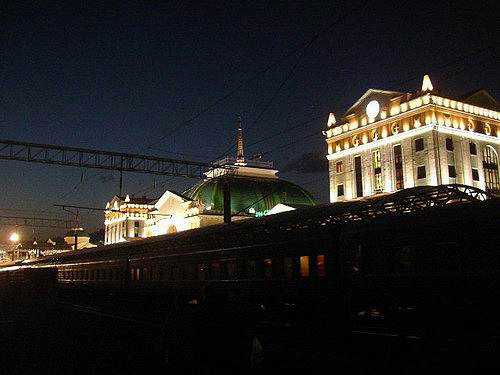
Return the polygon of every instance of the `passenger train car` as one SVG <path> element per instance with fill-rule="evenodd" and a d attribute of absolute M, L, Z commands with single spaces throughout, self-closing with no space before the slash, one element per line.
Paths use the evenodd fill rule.
<path fill-rule="evenodd" d="M 393 194 L 341 203 L 326 204 L 248 220 L 202 228 L 135 241 L 41 258 L 24 262 L 15 270 L 11 267 L 0 271 L 0 282 L 9 278 L 5 275 L 23 270 L 56 271 L 58 289 L 133 298 L 173 300 L 175 296 L 198 298 L 204 286 L 209 285 L 220 298 L 235 296 L 277 309 L 287 306 L 306 306 L 325 314 L 346 314 L 359 319 L 396 314 L 394 321 L 400 322 L 401 310 L 415 311 L 423 315 L 439 310 L 446 321 L 448 315 L 479 317 L 488 312 L 498 311 L 498 292 L 500 284 L 500 253 L 498 245 L 498 218 L 499 200 L 477 189 L 460 185 L 442 185 L 410 188 Z M 408 313 L 404 319 L 425 320 Z"/>

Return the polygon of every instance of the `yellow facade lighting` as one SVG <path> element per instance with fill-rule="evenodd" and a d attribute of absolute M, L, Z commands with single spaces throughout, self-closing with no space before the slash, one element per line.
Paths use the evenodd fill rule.
<path fill-rule="evenodd" d="M 334 115 L 335 114 L 331 113 L 330 112 L 327 124 L 328 127 L 330 127 L 336 124 L 336 120 Z"/>
<path fill-rule="evenodd" d="M 433 86 L 430 79 L 429 75 L 425 74 L 427 75 L 424 75 L 422 83 L 422 91 L 431 91 L 433 90 Z"/>

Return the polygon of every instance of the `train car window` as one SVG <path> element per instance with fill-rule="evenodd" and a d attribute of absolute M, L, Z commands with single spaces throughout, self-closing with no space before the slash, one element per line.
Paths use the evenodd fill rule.
<path fill-rule="evenodd" d="M 456 271 L 459 269 L 460 259 L 460 255 L 457 249 L 456 243 L 436 243 L 424 249 L 424 270 L 430 272 L 445 272 Z"/>
<path fill-rule="evenodd" d="M 143 280 L 148 280 L 149 278 L 148 270 L 147 268 L 143 268 L 142 271 L 143 276 Z"/>
<path fill-rule="evenodd" d="M 416 250 L 414 246 L 405 246 L 401 247 L 394 248 L 395 267 L 394 271 L 399 273 L 412 272 L 416 272 Z"/>
<path fill-rule="evenodd" d="M 201 264 L 197 264 L 197 279 L 200 280 L 205 280 L 206 278 L 206 268 L 204 263 L 199 263 Z"/>
<path fill-rule="evenodd" d="M 135 270 L 134 268 L 130 268 L 130 279 L 132 282 L 135 278 Z"/>
<path fill-rule="evenodd" d="M 292 258 L 290 257 L 284 257 L 283 260 L 283 274 L 284 278 L 291 278 L 293 275 L 293 267 Z"/>
<path fill-rule="evenodd" d="M 100 270 L 95 270 L 95 280 L 100 280 Z"/>
<path fill-rule="evenodd" d="M 316 259 L 317 265 L 317 273 L 318 277 L 323 277 L 326 275 L 325 268 L 325 255 L 317 255 Z"/>
<path fill-rule="evenodd" d="M 263 260 L 263 274 L 264 278 L 272 278 L 272 260 L 269 258 L 267 258 Z"/>
<path fill-rule="evenodd" d="M 254 260 L 247 260 L 245 263 L 245 274 L 248 279 L 254 279 L 256 276 L 256 261 Z"/>
<path fill-rule="evenodd" d="M 359 245 L 354 248 L 349 249 L 346 254 L 346 264 L 347 270 L 350 274 L 355 275 L 359 274 L 360 270 L 360 261 L 361 257 L 362 247 L 363 246 Z"/>
<path fill-rule="evenodd" d="M 309 264 L 309 256 L 300 256 L 300 275 L 303 277 L 308 277 L 310 273 Z"/>
<path fill-rule="evenodd" d="M 220 280 L 221 278 L 221 269 L 220 264 L 219 262 L 215 262 L 211 264 L 211 268 L 210 275 L 211 279 L 216 280 Z"/>
<path fill-rule="evenodd" d="M 228 262 L 227 265 L 227 278 L 230 279 L 236 279 L 237 277 L 237 263 L 235 262 Z"/>
<path fill-rule="evenodd" d="M 87 270 L 85 270 L 85 280 L 88 280 L 89 278 L 89 271 Z"/>
<path fill-rule="evenodd" d="M 182 269 L 177 265 L 172 265 L 170 268 L 170 276 L 172 280 L 181 280 L 182 278 Z"/>
<path fill-rule="evenodd" d="M 95 270 L 91 270 L 90 275 L 90 280 L 95 280 Z"/>
<path fill-rule="evenodd" d="M 184 272 L 184 279 L 191 280 L 194 278 L 194 274 L 193 265 L 191 264 L 186 264 L 183 266 Z"/>
<path fill-rule="evenodd" d="M 136 277 L 135 279 L 139 281 L 142 280 L 142 273 L 140 268 L 137 268 L 136 271 Z"/>

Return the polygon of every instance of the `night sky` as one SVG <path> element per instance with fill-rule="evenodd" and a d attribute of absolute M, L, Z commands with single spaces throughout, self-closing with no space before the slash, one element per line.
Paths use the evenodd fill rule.
<path fill-rule="evenodd" d="M 458 2 L 382 2 L 289 1 L 187 2 L 68 1 L 64 2 L 14 2 L 0 7 L 0 110 L 0 138 L 4 139 L 143 154 L 200 161 L 211 161 L 227 153 L 234 154 L 237 118 L 241 116 L 244 134 L 245 156 L 262 152 L 264 160 L 273 160 L 283 178 L 299 184 L 311 192 L 319 202 L 328 202 L 328 175 L 325 143 L 321 132 L 326 126 L 327 112 L 334 112 L 337 118 L 369 88 L 417 91 L 424 73 L 429 72 L 434 85 L 446 95 L 456 96 L 484 87 L 499 100 L 499 9 L 494 2 L 469 1 L 466 6 Z M 114 172 L 8 161 L 0 161 L 0 215 L 38 216 L 63 213 L 53 203 L 101 207 L 119 190 L 119 174 Z M 157 197 L 166 189 L 181 191 L 193 184 L 195 180 L 128 173 L 124 175 L 124 192 Z M 83 211 L 83 226 L 90 232 L 103 228 L 103 212 Z M 61 235 L 66 231 L 35 227 L 35 234 L 41 238 Z M 5 242 L 13 228 L 0 225 L 0 242 Z M 32 228 L 18 227 L 18 231 L 26 237 L 32 236 Z"/>

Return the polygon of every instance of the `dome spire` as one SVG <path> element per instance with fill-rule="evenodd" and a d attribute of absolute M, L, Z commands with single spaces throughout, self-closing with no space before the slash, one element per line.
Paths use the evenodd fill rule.
<path fill-rule="evenodd" d="M 237 141 L 237 161 L 238 163 L 242 163 L 244 162 L 243 149 L 242 128 L 241 127 L 241 119 L 239 116 L 237 122 L 238 126 Z"/>

